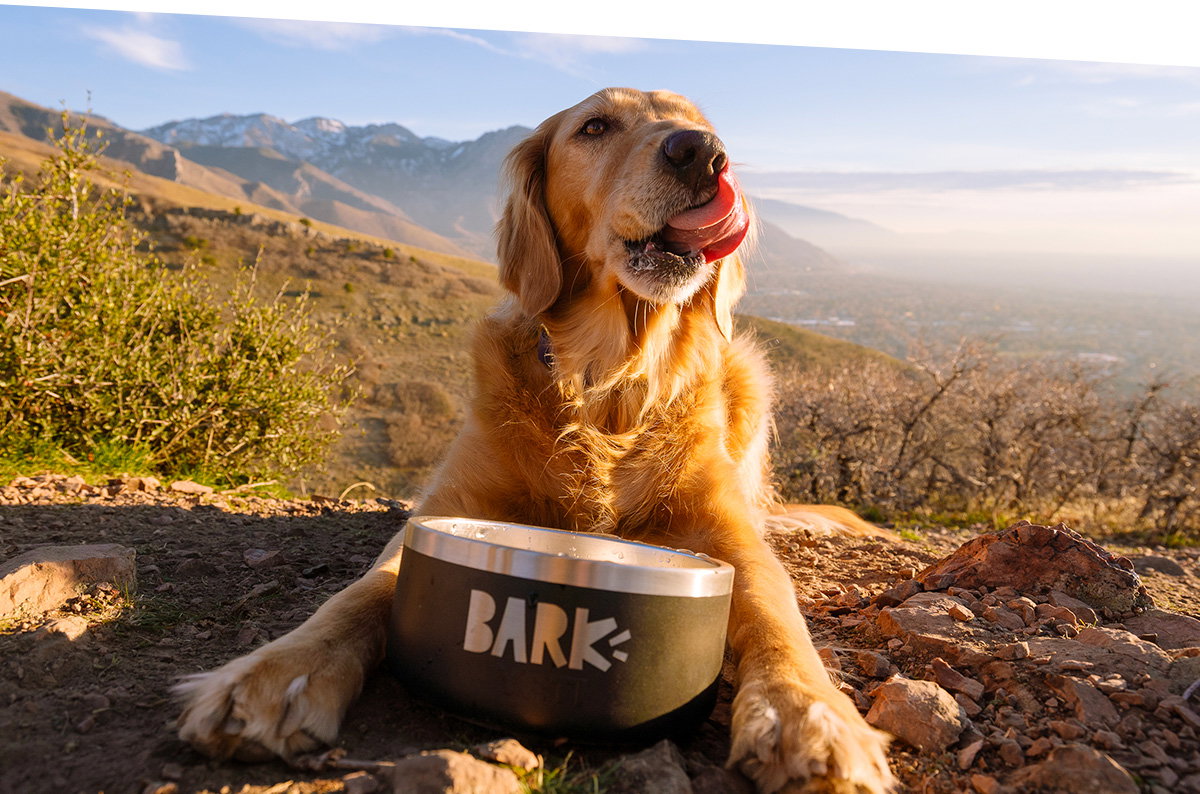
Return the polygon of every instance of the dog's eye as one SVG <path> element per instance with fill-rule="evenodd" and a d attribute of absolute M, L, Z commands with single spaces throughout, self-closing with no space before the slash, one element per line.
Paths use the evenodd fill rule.
<path fill-rule="evenodd" d="M 601 118 L 592 118 L 584 123 L 580 130 L 581 133 L 590 136 L 598 136 L 607 131 L 609 127 L 608 122 Z"/>

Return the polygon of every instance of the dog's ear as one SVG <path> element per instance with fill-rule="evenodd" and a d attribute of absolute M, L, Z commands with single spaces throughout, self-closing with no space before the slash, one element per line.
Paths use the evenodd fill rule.
<path fill-rule="evenodd" d="M 553 225 L 546 208 L 545 193 L 546 152 L 551 128 L 548 121 L 515 148 L 506 158 L 505 171 L 508 183 L 508 194 L 503 213 L 496 230 L 500 283 L 515 294 L 526 313 L 532 317 L 548 309 L 558 297 L 562 283 L 562 272 Z"/>
<path fill-rule="evenodd" d="M 727 341 L 732 339 L 733 331 L 733 307 L 745 292 L 745 271 L 741 260 L 735 253 L 719 261 L 717 277 L 710 282 L 712 314 L 721 333 Z"/>
<path fill-rule="evenodd" d="M 713 317 L 721 333 L 727 341 L 732 339 L 733 331 L 733 307 L 746 291 L 746 273 L 742 258 L 753 248 L 758 231 L 758 222 L 749 202 L 743 197 L 744 207 L 750 219 L 749 232 L 735 253 L 717 262 L 718 271 L 705 290 L 705 297 Z"/>

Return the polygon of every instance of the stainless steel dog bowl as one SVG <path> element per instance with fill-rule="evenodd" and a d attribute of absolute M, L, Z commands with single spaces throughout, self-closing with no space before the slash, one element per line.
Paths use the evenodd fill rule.
<path fill-rule="evenodd" d="M 429 698 L 468 719 L 581 739 L 625 740 L 665 734 L 702 720 L 713 708 L 723 656 L 733 574 L 732 566 L 705 556 L 598 535 L 463 518 L 423 517 L 409 519 L 391 616 L 388 658 L 393 670 L 415 694 Z"/>

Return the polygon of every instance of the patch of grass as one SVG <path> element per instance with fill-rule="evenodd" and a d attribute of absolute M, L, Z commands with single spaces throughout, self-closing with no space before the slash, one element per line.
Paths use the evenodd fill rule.
<path fill-rule="evenodd" d="M 898 535 L 901 539 L 910 542 L 919 542 L 922 540 L 921 535 L 914 530 L 909 528 L 899 529 Z"/>
<path fill-rule="evenodd" d="M 541 769 L 524 771 L 514 769 L 520 780 L 522 794 L 600 794 L 606 789 L 613 772 L 607 767 L 592 769 L 585 766 L 571 769 L 573 757 L 569 752 L 560 762 L 547 764 Z"/>

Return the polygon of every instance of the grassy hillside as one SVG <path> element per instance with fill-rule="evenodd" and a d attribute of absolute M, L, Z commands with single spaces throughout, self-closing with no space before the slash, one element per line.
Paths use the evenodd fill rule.
<path fill-rule="evenodd" d="M 831 370 L 869 361 L 891 367 L 898 371 L 905 371 L 909 368 L 905 362 L 881 352 L 839 339 L 784 323 L 749 315 L 739 315 L 737 319 L 740 327 L 753 329 L 761 341 L 772 364 L 776 366 L 793 366 L 805 369 L 822 369 Z"/>
<path fill-rule="evenodd" d="M 413 496 L 458 428 L 470 385 L 468 342 L 473 324 L 501 297 L 493 264 L 431 251 L 319 222 L 277 209 L 236 200 L 135 171 L 126 171 L 123 164 L 107 161 L 110 173 L 95 180 L 104 185 L 126 185 L 136 198 L 129 217 L 148 234 L 145 245 L 174 267 L 193 266 L 214 285 L 229 285 L 236 270 L 257 262 L 257 287 L 264 297 L 279 292 L 297 298 L 307 292 L 316 323 L 336 339 L 340 357 L 356 367 L 344 388 L 357 396 L 346 418 L 342 437 L 326 464 L 304 471 L 289 485 L 298 492 L 336 495 L 356 483 L 370 483 L 376 490 L 361 485 L 355 495 Z M 856 345 L 770 321 L 745 316 L 739 321 L 757 330 L 776 363 L 794 362 L 806 368 L 828 367 L 863 358 L 887 358 Z M 52 149 L 26 137 L 0 132 L 0 154 L 7 168 L 32 173 Z"/>

